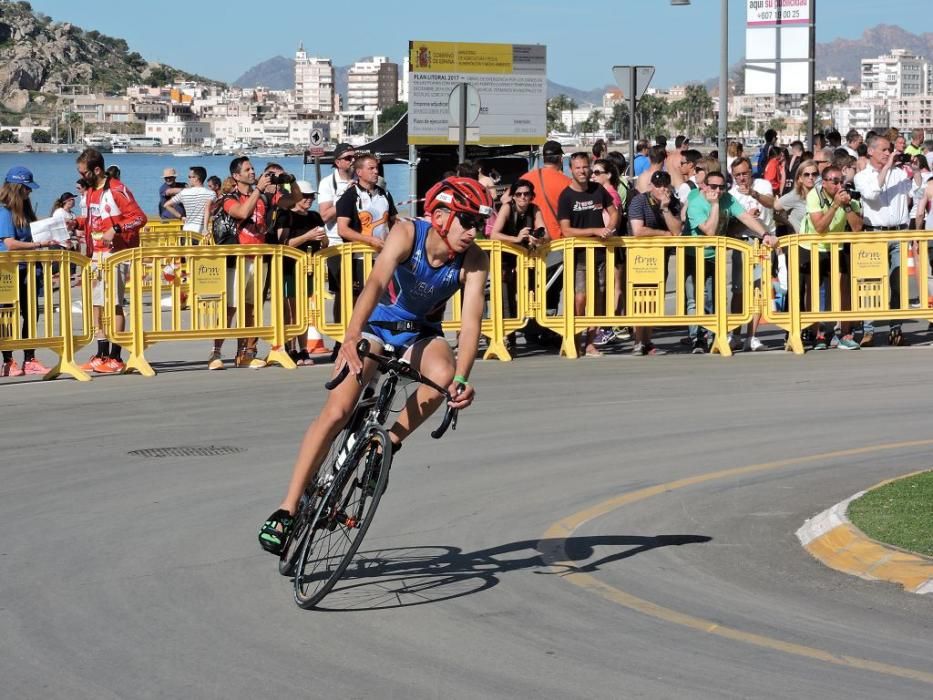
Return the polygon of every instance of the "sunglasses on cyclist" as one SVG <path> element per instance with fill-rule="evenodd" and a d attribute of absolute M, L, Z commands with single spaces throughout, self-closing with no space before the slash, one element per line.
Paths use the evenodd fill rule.
<path fill-rule="evenodd" d="M 459 212 L 456 215 L 457 220 L 459 221 L 464 230 L 473 229 L 477 231 L 481 231 L 485 228 L 486 218 L 482 216 Z"/>

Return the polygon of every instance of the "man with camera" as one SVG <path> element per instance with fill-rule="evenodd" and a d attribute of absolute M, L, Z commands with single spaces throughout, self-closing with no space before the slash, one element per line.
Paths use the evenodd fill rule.
<path fill-rule="evenodd" d="M 814 233 L 858 232 L 864 229 L 859 193 L 846 183 L 845 175 L 839 167 L 832 165 L 823 170 L 821 183 L 810 191 L 806 198 L 807 212 L 801 228 L 801 233 Z M 842 311 L 850 310 L 850 295 L 848 245 L 844 245 L 839 255 L 840 288 Z M 820 243 L 815 246 L 819 261 L 820 279 L 818 284 L 828 286 L 831 265 L 829 244 Z M 859 349 L 859 344 L 854 341 L 850 322 L 841 322 L 841 336 L 834 345 L 842 350 Z M 800 271 L 805 280 L 809 278 L 811 261 L 814 254 L 811 245 L 801 244 Z M 814 349 L 827 349 L 827 343 L 822 329 L 818 327 Z"/>
<path fill-rule="evenodd" d="M 229 172 L 236 185 L 236 189 L 221 199 L 224 214 L 236 221 L 236 242 L 241 245 L 259 245 L 265 243 L 267 227 L 266 219 L 267 207 L 263 194 L 272 184 L 273 175 L 266 171 L 257 179 L 254 167 L 246 156 L 233 158 L 230 164 Z M 228 320 L 233 316 L 239 283 L 245 284 L 245 314 L 247 327 L 255 325 L 253 298 L 257 263 L 262 264 L 261 255 L 244 261 L 244 279 L 240 281 L 232 269 L 227 269 L 227 292 Z M 239 338 L 235 366 L 256 369 L 264 368 L 268 364 L 257 356 L 258 338 Z M 222 339 L 217 339 L 207 365 L 209 369 L 224 369 L 221 354 Z"/>
<path fill-rule="evenodd" d="M 855 187 L 861 195 L 861 203 L 865 231 L 888 231 L 907 230 L 909 222 L 909 197 L 912 186 L 911 178 L 903 171 L 904 154 L 898 151 L 892 152 L 891 142 L 883 136 L 873 135 L 868 141 L 868 165 L 854 177 Z M 900 308 L 900 288 L 899 279 L 900 257 L 900 244 L 892 241 L 889 246 L 889 264 L 890 296 L 892 308 Z M 908 344 L 902 334 L 900 321 L 891 321 L 888 337 L 888 345 L 899 346 Z M 874 328 L 872 322 L 866 321 L 863 325 L 862 347 L 873 345 Z"/>

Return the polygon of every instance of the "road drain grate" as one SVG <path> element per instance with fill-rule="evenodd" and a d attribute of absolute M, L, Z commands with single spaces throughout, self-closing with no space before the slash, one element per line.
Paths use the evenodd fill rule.
<path fill-rule="evenodd" d="M 184 457 L 205 457 L 220 456 L 245 452 L 244 448 L 228 446 L 210 446 L 208 447 L 172 447 L 143 449 L 130 451 L 128 454 L 135 456 L 147 458 Z"/>

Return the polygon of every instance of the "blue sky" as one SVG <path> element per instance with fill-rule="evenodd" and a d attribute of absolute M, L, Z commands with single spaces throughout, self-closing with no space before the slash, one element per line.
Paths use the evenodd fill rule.
<path fill-rule="evenodd" d="M 252 0 L 160 0 L 118 0 L 114 3 L 97 0 L 30 0 L 34 9 L 59 20 L 124 39 L 146 58 L 229 82 L 257 63 L 277 55 L 292 56 L 300 40 L 310 54 L 331 57 L 336 65 L 346 65 L 365 55 L 387 55 L 398 61 L 406 53 L 408 39 L 547 44 L 549 79 L 586 90 L 612 82 L 612 64 L 654 64 L 657 68 L 653 85 L 662 86 L 718 76 L 720 0 L 694 0 L 689 7 L 671 7 L 668 0 L 617 0 L 580 4 L 563 0 L 470 0 L 466 2 L 415 0 L 384 2 L 333 0 L 286 0 L 263 2 Z M 858 38 L 866 28 L 882 23 L 897 24 L 920 33 L 916 18 L 930 17 L 929 0 L 898 0 L 881 4 L 864 0 L 817 0 L 817 40 L 823 42 L 839 37 Z M 744 54 L 745 0 L 730 0 L 730 64 Z"/>

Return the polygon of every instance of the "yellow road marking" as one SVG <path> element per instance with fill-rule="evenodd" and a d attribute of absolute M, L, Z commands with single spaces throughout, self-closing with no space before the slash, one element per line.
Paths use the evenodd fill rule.
<path fill-rule="evenodd" d="M 769 637 L 722 626 L 713 621 L 688 615 L 634 596 L 598 580 L 590 574 L 573 571 L 575 564 L 569 560 L 563 543 L 541 549 L 545 562 L 556 567 L 564 567 L 571 572 L 560 575 L 562 579 L 620 605 L 660 620 L 747 644 L 837 665 L 933 684 L 933 674 L 917 670 L 834 653 L 817 648 L 787 642 Z M 917 440 L 848 449 L 712 472 L 657 485 L 612 498 L 571 515 L 553 524 L 543 535 L 544 540 L 564 540 L 585 523 L 621 507 L 665 493 L 701 483 L 776 469 L 788 466 L 883 451 L 933 445 L 933 440 Z"/>

